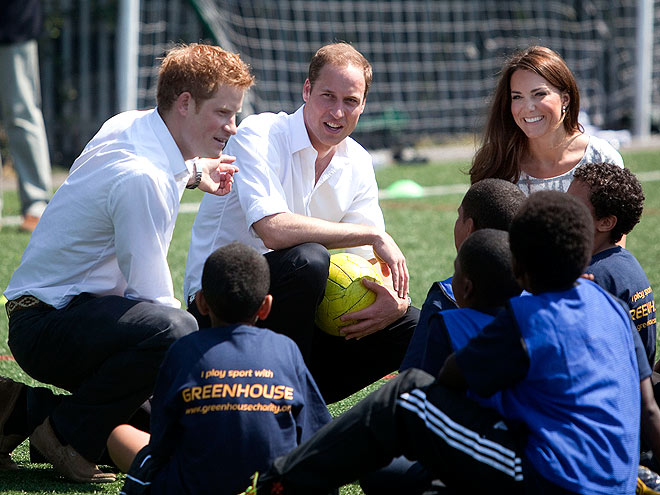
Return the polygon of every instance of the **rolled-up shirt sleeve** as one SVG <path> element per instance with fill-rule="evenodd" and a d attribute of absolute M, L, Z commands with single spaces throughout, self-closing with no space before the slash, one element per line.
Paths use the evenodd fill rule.
<path fill-rule="evenodd" d="M 244 127 L 230 141 L 226 153 L 237 158 L 236 163 L 239 168 L 239 173 L 234 176 L 234 185 L 248 226 L 252 232 L 252 225 L 263 218 L 275 214 L 290 211 L 281 181 L 277 174 L 275 165 L 281 160 L 280 153 L 274 142 L 269 141 L 268 136 L 263 136 L 248 127 Z"/>

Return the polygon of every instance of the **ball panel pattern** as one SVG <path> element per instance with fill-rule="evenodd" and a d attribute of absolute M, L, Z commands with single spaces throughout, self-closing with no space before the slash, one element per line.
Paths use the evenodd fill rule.
<path fill-rule="evenodd" d="M 340 336 L 339 329 L 344 326 L 351 325 L 353 321 L 341 321 L 340 317 L 344 314 L 366 308 L 376 300 L 376 294 L 364 286 L 361 281 L 363 277 L 382 284 L 382 279 L 376 267 L 365 259 L 357 255 L 349 253 L 338 253 L 331 256 L 329 274 L 325 294 L 316 312 L 316 325 L 330 335 Z"/>

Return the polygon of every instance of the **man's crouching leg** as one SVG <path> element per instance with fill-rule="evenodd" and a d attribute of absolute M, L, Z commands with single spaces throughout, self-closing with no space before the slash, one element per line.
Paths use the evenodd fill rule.
<path fill-rule="evenodd" d="M 282 250 L 272 251 L 264 255 L 269 264 L 271 275 L 270 292 L 273 296 L 274 303 L 268 318 L 259 325 L 286 335 L 296 342 L 303 356 L 308 364 L 314 333 L 314 321 L 316 310 L 324 295 L 329 271 L 330 255 L 325 247 L 316 243 L 306 243 Z"/>
<path fill-rule="evenodd" d="M 31 315 L 28 310 L 17 313 L 10 320 L 10 346 L 20 366 L 34 378 L 70 391 L 72 395 L 62 396 L 57 404 L 47 404 L 28 389 L 28 416 L 33 425 L 31 443 L 63 474 L 74 481 L 89 482 L 106 481 L 106 476 L 99 475 L 96 466 L 104 452 L 107 438 L 114 427 L 128 421 L 133 414 L 152 393 L 159 367 L 168 348 L 176 339 L 198 329 L 194 317 L 185 311 L 152 303 L 136 301 L 116 296 L 98 297 L 80 295 L 64 309 Z"/>

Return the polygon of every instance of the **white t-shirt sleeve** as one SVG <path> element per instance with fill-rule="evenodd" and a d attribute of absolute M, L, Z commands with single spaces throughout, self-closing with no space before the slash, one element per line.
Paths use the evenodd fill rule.
<path fill-rule="evenodd" d="M 373 226 L 384 231 L 384 220 L 382 212 L 378 202 L 378 190 L 375 180 L 372 185 L 366 186 L 363 190 L 359 191 L 353 202 L 341 221 L 347 223 Z"/>

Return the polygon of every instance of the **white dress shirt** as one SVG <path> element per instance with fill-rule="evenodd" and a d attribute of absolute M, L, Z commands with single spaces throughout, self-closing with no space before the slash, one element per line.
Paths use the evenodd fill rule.
<path fill-rule="evenodd" d="M 183 192 L 191 174 L 179 149 L 156 109 L 148 111 L 132 111 L 119 114 L 106 122 L 72 165 L 69 176 L 50 201 L 4 294 L 10 300 L 29 294 L 56 308 L 63 308 L 75 296 L 83 292 L 100 296 L 117 295 L 133 299 L 155 302 L 174 307 L 180 307 L 180 302 L 174 298 L 172 280 L 166 258 Z"/>
<path fill-rule="evenodd" d="M 372 226 L 384 230 L 383 215 L 378 203 L 378 190 L 370 154 L 349 136 L 339 146 L 327 168 L 315 184 L 315 161 L 318 153 L 312 146 L 304 123 L 303 106 L 292 115 L 265 113 L 248 117 L 239 126 L 237 134 L 229 140 L 225 153 L 235 156 L 239 172 L 234 175 L 234 183 L 231 193 L 222 197 L 205 194 L 193 226 L 184 282 L 184 292 L 187 302 L 201 287 L 201 277 L 204 261 L 215 249 L 233 241 L 240 241 L 264 253 L 269 251 L 251 226 L 262 218 L 279 213 L 288 212 L 335 222 L 342 222 Z M 369 259 L 374 257 L 371 245 L 349 250 Z"/>

